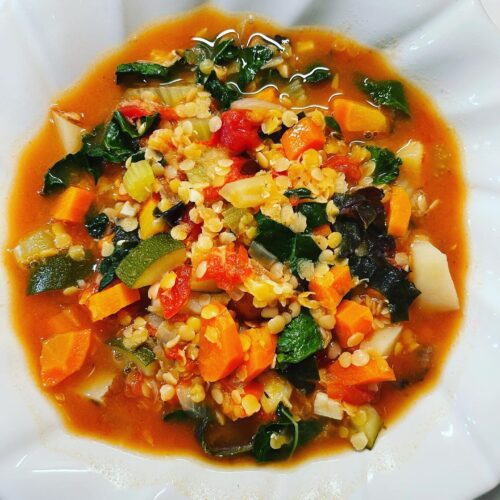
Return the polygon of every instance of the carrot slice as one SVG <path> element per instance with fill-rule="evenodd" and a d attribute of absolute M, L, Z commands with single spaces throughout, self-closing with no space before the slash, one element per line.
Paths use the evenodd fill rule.
<path fill-rule="evenodd" d="M 387 207 L 388 233 L 394 237 L 401 237 L 405 235 L 407 231 L 411 215 L 411 202 L 408 195 L 404 189 L 396 186 L 394 186 L 391 192 L 391 196 Z"/>
<path fill-rule="evenodd" d="M 245 361 L 242 366 L 246 367 L 246 376 L 245 381 L 251 381 L 263 372 L 272 364 L 275 353 L 278 337 L 278 336 L 270 333 L 267 327 L 255 328 L 246 330 L 243 334 L 249 336 L 251 343 L 247 354 L 249 359 Z"/>
<path fill-rule="evenodd" d="M 326 141 L 325 135 L 322 129 L 309 117 L 305 117 L 283 134 L 281 141 L 286 157 L 291 160 L 295 160 L 308 149 L 321 149 L 324 145 Z"/>
<path fill-rule="evenodd" d="M 201 376 L 208 382 L 215 382 L 227 376 L 243 362 L 244 353 L 236 324 L 227 308 L 221 304 L 213 303 L 205 307 L 202 311 L 202 326 L 200 334 L 200 344 L 198 356 L 198 362 Z"/>
<path fill-rule="evenodd" d="M 338 360 L 328 367 L 329 374 L 333 376 L 333 382 L 336 379 L 346 386 L 356 386 L 396 380 L 394 372 L 385 359 L 380 358 L 372 358 L 365 366 L 359 366 L 351 365 L 346 368 L 342 367 Z"/>
<path fill-rule="evenodd" d="M 93 321 L 97 321 L 116 313 L 125 307 L 139 300 L 140 300 L 140 294 L 138 290 L 128 288 L 124 283 L 119 283 L 100 292 L 94 294 L 89 297 L 86 304 L 90 311 Z"/>
<path fill-rule="evenodd" d="M 369 308 L 350 300 L 343 300 L 340 304 L 337 310 L 336 319 L 335 332 L 340 344 L 344 348 L 348 347 L 348 340 L 354 333 L 361 333 L 366 335 L 372 332 L 372 328 L 373 316 Z"/>
<path fill-rule="evenodd" d="M 352 280 L 349 268 L 348 266 L 335 266 L 325 275 L 321 277 L 314 277 L 310 282 L 309 286 L 310 290 L 314 292 L 317 299 L 323 307 L 331 311 L 335 311 L 337 307 L 340 303 L 343 297 L 352 287 Z"/>
<path fill-rule="evenodd" d="M 91 192 L 84 189 L 71 186 L 64 191 L 59 197 L 56 204 L 56 208 L 53 214 L 55 219 L 75 223 L 82 223 L 89 208 L 94 199 L 94 194 Z"/>
<path fill-rule="evenodd" d="M 363 132 L 367 131 L 374 132 L 386 132 L 388 129 L 388 120 L 382 111 L 371 106 L 353 100 L 342 98 L 337 98 L 332 101 L 332 108 L 334 116 L 343 131 L 352 132 Z"/>
<path fill-rule="evenodd" d="M 362 386 L 355 386 L 345 385 L 340 381 L 334 378 L 333 380 L 327 380 L 327 393 L 329 398 L 346 402 L 347 403 L 355 405 L 360 405 L 372 402 L 377 394 Z"/>
<path fill-rule="evenodd" d="M 255 96 L 254 97 L 265 101 L 273 103 L 277 103 L 279 102 L 278 93 L 275 87 L 268 87 L 255 94 Z"/>
<path fill-rule="evenodd" d="M 47 321 L 47 327 L 48 333 L 52 335 L 66 332 L 74 330 L 82 325 L 83 319 L 83 310 L 78 306 L 71 306 L 50 317 Z"/>
<path fill-rule="evenodd" d="M 41 377 L 43 385 L 49 387 L 57 385 L 69 376 L 78 371 L 82 366 L 86 358 L 90 347 L 91 333 L 90 329 L 69 332 L 56 335 L 44 341 L 42 345 L 42 349 L 40 358 L 41 372 Z"/>

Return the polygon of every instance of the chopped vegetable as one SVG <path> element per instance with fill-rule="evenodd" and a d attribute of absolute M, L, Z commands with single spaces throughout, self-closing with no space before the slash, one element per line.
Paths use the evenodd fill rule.
<path fill-rule="evenodd" d="M 137 201 L 141 202 L 148 198 L 151 195 L 152 189 L 155 179 L 153 171 L 148 161 L 143 160 L 132 164 L 131 164 L 123 177 L 123 184 L 128 194 Z"/>
<path fill-rule="evenodd" d="M 373 174 L 374 180 L 374 184 L 388 184 L 394 181 L 399 175 L 400 167 L 402 163 L 401 159 L 395 156 L 391 151 L 386 148 L 382 148 L 375 146 L 367 146 L 367 148 L 370 152 L 373 160 L 375 163 L 375 170 Z"/>
<path fill-rule="evenodd" d="M 371 354 L 386 357 L 392 354 L 396 343 L 403 328 L 401 324 L 397 324 L 389 326 L 374 331 L 370 338 L 361 343 L 360 347 Z"/>
<path fill-rule="evenodd" d="M 341 380 L 344 385 L 351 386 L 364 385 L 396 380 L 394 372 L 383 358 L 372 358 L 365 366 L 356 366 L 352 364 L 346 368 L 342 367 L 338 360 L 333 363 L 329 368 L 329 373 L 338 379 Z"/>
<path fill-rule="evenodd" d="M 241 89 L 245 89 L 246 86 L 255 79 L 258 71 L 268 62 L 272 59 L 273 53 L 270 48 L 262 45 L 255 45 L 251 47 L 246 47 L 240 50 L 238 60 L 240 64 L 240 69 L 237 81 Z"/>
<path fill-rule="evenodd" d="M 40 229 L 23 238 L 14 249 L 13 253 L 17 262 L 21 264 L 29 264 L 57 254 L 59 251 L 55 245 L 53 232 L 49 229 Z"/>
<path fill-rule="evenodd" d="M 105 397 L 111 387 L 116 376 L 116 372 L 110 371 L 95 371 L 77 387 L 77 393 L 97 404 L 102 405 L 105 401 Z"/>
<path fill-rule="evenodd" d="M 285 132 L 281 140 L 286 157 L 291 160 L 294 160 L 301 156 L 307 149 L 321 149 L 324 145 L 326 141 L 325 135 L 319 126 L 310 118 L 306 117 L 301 120 L 294 126 Z"/>
<path fill-rule="evenodd" d="M 71 306 L 62 310 L 55 315 L 50 317 L 47 322 L 47 329 L 50 334 L 57 334 L 75 330 L 81 327 L 83 314 L 82 313 L 81 306 Z"/>
<path fill-rule="evenodd" d="M 55 219 L 76 223 L 82 223 L 93 201 L 95 196 L 93 192 L 83 189 L 71 186 L 59 196 L 53 215 Z"/>
<path fill-rule="evenodd" d="M 146 240 L 143 240 L 134 248 L 130 252 L 120 263 L 116 269 L 116 274 L 129 288 L 139 288 L 150 285 L 160 280 L 163 274 L 184 263 L 186 256 L 186 251 L 185 246 L 182 242 L 175 240 L 168 234 L 158 234 Z"/>
<path fill-rule="evenodd" d="M 109 224 L 109 220 L 108 216 L 104 213 L 99 213 L 98 215 L 92 216 L 87 215 L 85 222 L 85 226 L 90 236 L 95 239 L 99 239 L 102 238 Z"/>
<path fill-rule="evenodd" d="M 403 237 L 407 232 L 411 214 L 411 202 L 409 197 L 405 190 L 399 187 L 395 186 L 392 189 L 389 202 L 387 209 L 387 216 L 388 234 L 394 237 Z"/>
<path fill-rule="evenodd" d="M 258 146 L 261 142 L 258 132 L 260 125 L 249 119 L 246 111 L 242 110 L 229 110 L 221 114 L 222 125 L 218 133 L 218 139 L 221 146 L 226 147 L 234 154 L 240 154 L 248 150 L 253 149 Z"/>
<path fill-rule="evenodd" d="M 202 311 L 202 328 L 200 334 L 200 339 L 198 359 L 200 372 L 203 378 L 209 382 L 214 382 L 227 376 L 243 362 L 244 355 L 236 324 L 228 310 L 222 304 L 212 303 Z M 213 316 L 208 319 L 203 316 Z M 205 312 L 208 308 L 209 313 Z"/>
<path fill-rule="evenodd" d="M 339 342 L 343 348 L 352 347 L 350 344 L 350 338 L 355 334 L 360 333 L 366 336 L 373 331 L 372 323 L 373 321 L 373 316 L 370 310 L 367 306 L 361 305 L 356 302 L 349 300 L 343 300 L 340 304 L 337 310 L 336 317 L 335 332 Z"/>
<path fill-rule="evenodd" d="M 313 392 L 317 383 L 320 379 L 316 355 L 312 355 L 298 363 L 291 363 L 281 367 L 279 367 L 279 371 L 297 388 L 304 391 L 307 394 Z"/>
<path fill-rule="evenodd" d="M 352 287 L 353 285 L 349 267 L 344 265 L 332 267 L 323 277 L 314 277 L 309 283 L 309 289 L 315 293 L 315 298 L 319 301 L 322 306 L 330 311 L 335 312 L 342 299 Z"/>
<path fill-rule="evenodd" d="M 236 100 L 240 95 L 238 91 L 234 88 L 226 84 L 221 83 L 217 77 L 215 71 L 212 71 L 204 83 L 204 89 L 211 93 L 213 98 L 217 100 L 222 110 L 224 110 L 229 108 L 232 102 Z"/>
<path fill-rule="evenodd" d="M 154 352 L 146 346 L 142 345 L 134 350 L 128 349 L 124 346 L 122 339 L 111 339 L 108 343 L 114 351 L 119 353 L 124 361 L 128 363 L 133 363 L 145 376 L 153 376 L 157 368 L 157 364 L 155 362 L 156 358 Z"/>
<path fill-rule="evenodd" d="M 376 409 L 370 405 L 364 405 L 359 407 L 358 412 L 364 412 L 366 416 L 365 422 L 361 424 L 362 419 L 353 419 L 353 426 L 355 431 L 364 433 L 368 440 L 366 447 L 367 449 L 371 450 L 383 426 L 383 421 Z"/>
<path fill-rule="evenodd" d="M 116 84 L 129 83 L 147 83 L 151 81 L 156 81 L 165 82 L 169 81 L 171 72 L 169 67 L 158 64 L 146 62 L 135 62 L 131 63 L 121 64 L 117 66 L 115 74 L 116 74 Z"/>
<path fill-rule="evenodd" d="M 366 104 L 344 98 L 338 97 L 332 100 L 332 109 L 334 117 L 343 132 L 369 132 L 384 133 L 388 131 L 389 125 L 388 119 L 380 110 Z"/>
<path fill-rule="evenodd" d="M 321 65 L 316 65 L 318 66 L 313 66 L 309 68 L 307 72 L 304 76 L 303 80 L 307 83 L 313 84 L 321 82 L 331 78 L 332 74 L 329 68 Z"/>
<path fill-rule="evenodd" d="M 47 387 L 52 387 L 60 383 L 68 377 L 78 371 L 83 366 L 89 350 L 91 341 L 91 329 L 73 331 L 56 335 L 46 340 L 42 344 L 40 359 L 41 377 L 43 385 Z"/>
<path fill-rule="evenodd" d="M 238 180 L 225 184 L 219 192 L 222 197 L 237 208 L 244 208 L 257 207 L 264 203 L 267 195 L 274 190 L 274 182 L 271 174 L 265 174 L 257 176 Z"/>
<path fill-rule="evenodd" d="M 60 138 L 65 154 L 65 155 L 77 153 L 82 148 L 82 128 L 71 121 L 64 114 L 57 111 L 52 111 L 52 117 Z"/>
<path fill-rule="evenodd" d="M 90 296 L 86 303 L 87 306 L 91 314 L 93 321 L 99 321 L 116 313 L 125 307 L 140 300 L 140 295 L 138 291 L 127 287 L 124 283 L 118 283 L 117 284 Z"/>
<path fill-rule="evenodd" d="M 401 82 L 394 80 L 382 80 L 378 81 L 365 77 L 360 77 L 357 82 L 359 89 L 369 95 L 375 104 L 387 106 L 397 111 L 400 111 L 406 115 L 410 116 L 409 106 L 405 95 L 404 88 Z"/>
<path fill-rule="evenodd" d="M 266 326 L 261 328 L 252 328 L 245 331 L 244 334 L 250 338 L 250 347 L 248 351 L 248 359 L 242 365 L 246 372 L 245 382 L 248 382 L 254 379 L 264 371 L 271 366 L 274 358 L 277 341 L 277 336 L 270 333 Z"/>
<path fill-rule="evenodd" d="M 328 219 L 326 213 L 326 204 L 322 203 L 310 202 L 302 202 L 297 207 L 297 211 L 305 216 L 307 220 L 307 230 L 310 231 L 314 229 L 327 223 Z"/>
<path fill-rule="evenodd" d="M 168 227 L 164 217 L 158 217 L 154 214 L 157 207 L 157 203 L 154 198 L 150 198 L 142 207 L 139 217 L 139 223 L 141 239 L 146 240 L 150 238 L 156 234 L 166 232 Z"/>
<path fill-rule="evenodd" d="M 170 319 L 182 309 L 188 302 L 191 292 L 190 284 L 192 271 L 191 267 L 187 265 L 182 265 L 174 269 L 174 272 L 176 276 L 175 282 L 170 289 L 164 289 L 160 288 L 159 296 L 163 311 L 163 315 L 166 319 Z"/>
<path fill-rule="evenodd" d="M 411 139 L 408 143 L 397 151 L 397 155 L 402 161 L 400 172 L 400 178 L 406 181 L 414 188 L 418 188 L 422 186 L 423 182 L 423 167 L 424 147 L 422 143 Z"/>

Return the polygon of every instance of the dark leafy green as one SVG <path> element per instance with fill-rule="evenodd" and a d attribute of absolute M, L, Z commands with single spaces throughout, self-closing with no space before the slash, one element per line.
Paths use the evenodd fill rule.
<path fill-rule="evenodd" d="M 36 265 L 32 270 L 28 282 L 27 295 L 33 295 L 47 291 L 64 289 L 77 284 L 78 280 L 83 280 L 92 272 L 93 260 L 91 255 L 87 254 L 84 260 L 80 261 L 76 261 L 72 259 L 67 255 L 56 255 L 48 258 L 43 262 Z"/>
<path fill-rule="evenodd" d="M 95 239 L 100 239 L 104 234 L 108 226 L 109 222 L 108 216 L 104 213 L 100 213 L 93 216 L 86 216 L 85 226 L 90 236 Z"/>
<path fill-rule="evenodd" d="M 300 203 L 297 207 L 297 211 L 305 216 L 307 220 L 307 230 L 311 231 L 315 228 L 325 224 L 329 221 L 326 214 L 326 204 L 322 203 L 310 202 Z"/>
<path fill-rule="evenodd" d="M 178 202 L 167 210 L 163 212 L 156 207 L 153 212 L 153 215 L 158 218 L 161 217 L 172 227 L 178 224 L 186 209 L 186 205 L 182 202 Z"/>
<path fill-rule="evenodd" d="M 102 168 L 100 164 L 89 158 L 81 151 L 74 154 L 69 154 L 65 157 L 54 164 L 46 173 L 44 177 L 44 184 L 42 190 L 43 195 L 51 194 L 67 187 L 73 182 L 79 179 L 81 175 L 86 173 L 91 175 L 96 183 L 102 173 Z"/>
<path fill-rule="evenodd" d="M 314 198 L 310 190 L 306 188 L 296 188 L 298 189 L 294 189 L 285 191 L 284 195 L 289 198 L 306 199 L 312 199 Z"/>
<path fill-rule="evenodd" d="M 408 310 L 410 305 L 420 294 L 420 292 L 411 281 L 407 279 L 408 272 L 391 265 L 386 261 L 368 256 L 360 257 L 354 256 L 349 259 L 349 263 L 352 274 L 359 278 L 368 280 L 369 286 L 377 290 L 385 296 L 389 303 L 392 322 L 408 320 Z"/>
<path fill-rule="evenodd" d="M 235 44 L 233 39 L 228 39 L 217 42 L 213 49 L 212 59 L 216 65 L 222 65 L 235 60 L 238 56 L 240 49 Z"/>
<path fill-rule="evenodd" d="M 318 65 L 316 66 L 310 67 L 304 78 L 304 82 L 314 84 L 331 78 L 332 74 L 329 68 L 324 66 Z"/>
<path fill-rule="evenodd" d="M 143 119 L 139 119 L 138 126 L 131 124 L 123 114 L 116 110 L 113 114 L 113 118 L 118 124 L 123 132 L 127 134 L 130 138 L 134 139 L 142 137 L 147 134 L 155 128 L 158 124 L 160 119 L 160 113 L 155 113 L 147 116 Z"/>
<path fill-rule="evenodd" d="M 233 101 L 237 100 L 240 96 L 240 93 L 233 87 L 223 83 L 219 81 L 216 75 L 215 71 L 212 71 L 208 77 L 204 82 L 204 88 L 211 94 L 213 98 L 217 100 L 222 110 L 228 109 Z"/>
<path fill-rule="evenodd" d="M 323 340 L 319 328 L 307 309 L 302 309 L 299 315 L 290 322 L 279 336 L 277 347 L 277 359 L 278 363 L 299 363 L 307 358 L 319 350 L 323 348 Z"/>
<path fill-rule="evenodd" d="M 121 261 L 125 258 L 132 249 L 139 244 L 140 240 L 137 230 L 129 232 L 125 232 L 121 227 L 117 226 L 114 233 L 113 242 L 115 246 L 114 252 L 109 256 L 104 258 L 101 262 L 98 269 L 102 276 L 99 286 L 99 290 L 103 289 L 112 282 L 115 277 L 116 270 Z"/>
<path fill-rule="evenodd" d="M 325 123 L 327 127 L 331 129 L 334 133 L 341 134 L 341 129 L 339 123 L 331 116 L 326 116 L 325 119 Z"/>
<path fill-rule="evenodd" d="M 254 80 L 259 70 L 273 58 L 273 52 L 269 47 L 262 45 L 256 45 L 251 47 L 246 47 L 239 50 L 238 60 L 240 64 L 240 68 L 237 80 L 240 88 L 244 89 L 248 84 Z"/>
<path fill-rule="evenodd" d="M 170 80 L 170 68 L 159 64 L 146 62 L 132 62 L 134 63 L 119 64 L 115 71 L 116 79 L 116 84 L 123 84 L 121 83 L 129 84 L 146 83 L 154 81 L 166 82 Z"/>
<path fill-rule="evenodd" d="M 373 176 L 374 180 L 374 184 L 388 184 L 394 181 L 399 176 L 400 168 L 402 164 L 402 160 L 393 153 L 393 152 L 386 148 L 381 148 L 377 146 L 367 146 L 367 148 L 370 152 L 373 160 L 375 163 L 375 170 Z"/>
<path fill-rule="evenodd" d="M 253 444 L 253 454 L 258 462 L 264 462 L 282 460 L 286 459 L 292 456 L 297 447 L 305 444 L 315 438 L 322 431 L 322 425 L 320 421 L 316 420 L 296 421 L 288 410 L 281 402 L 276 413 L 277 419 L 275 422 L 261 426 L 254 437 Z M 271 448 L 271 439 L 273 435 L 281 435 L 287 437 L 289 441 L 278 449 Z"/>
<path fill-rule="evenodd" d="M 410 111 L 408 103 L 406 99 L 404 88 L 401 82 L 394 80 L 384 80 L 378 81 L 362 76 L 357 78 L 357 85 L 363 92 L 370 96 L 374 103 L 380 105 L 384 105 L 393 109 L 401 112 L 410 117 Z"/>
<path fill-rule="evenodd" d="M 280 373 L 284 376 L 297 388 L 304 391 L 306 394 L 314 391 L 316 384 L 320 379 L 319 374 L 316 356 L 313 355 L 296 364 L 283 364 L 278 367 Z"/>
<path fill-rule="evenodd" d="M 310 235 L 306 233 L 297 234 L 285 226 L 276 222 L 259 212 L 255 217 L 258 228 L 258 233 L 254 241 L 260 244 L 280 261 L 288 263 L 291 269 L 296 272 L 299 264 L 302 259 L 307 259 L 313 261 L 317 260 L 321 251 Z"/>

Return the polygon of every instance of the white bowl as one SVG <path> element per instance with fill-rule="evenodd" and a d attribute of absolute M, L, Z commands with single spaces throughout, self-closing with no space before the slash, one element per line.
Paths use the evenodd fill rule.
<path fill-rule="evenodd" d="M 0 499 L 22 499 L 155 498 L 324 498 L 469 499 L 491 488 L 500 481 L 500 392 L 496 386 L 500 379 L 499 318 L 500 275 L 498 271 L 500 195 L 500 32 L 477 0 L 377 0 L 265 0 L 221 0 L 214 3 L 231 10 L 251 10 L 270 16 L 283 24 L 321 24 L 342 31 L 363 43 L 382 49 L 401 72 L 430 94 L 460 137 L 469 191 L 467 210 L 471 262 L 467 286 L 466 319 L 437 386 L 418 401 L 382 435 L 373 452 L 347 452 L 327 458 L 317 458 L 293 468 L 276 469 L 272 467 L 219 468 L 191 459 L 153 457 L 127 451 L 68 433 L 52 405 L 36 388 L 25 366 L 25 358 L 11 326 L 8 313 L 8 289 L 0 288 L 2 410 L 0 414 Z M 0 0 L 0 24 L 2 117 L 0 123 L 1 203 L 6 201 L 19 152 L 43 120 L 53 95 L 76 80 L 103 51 L 118 45 L 145 22 L 201 4 L 198 0 L 180 2 L 124 0 Z M 492 12 L 500 10 L 498 0 L 483 0 Z"/>

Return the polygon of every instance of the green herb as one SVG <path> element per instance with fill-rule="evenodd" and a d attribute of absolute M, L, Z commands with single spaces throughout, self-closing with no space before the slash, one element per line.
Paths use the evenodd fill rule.
<path fill-rule="evenodd" d="M 335 133 L 341 134 L 341 129 L 339 123 L 331 116 L 326 116 L 325 118 L 325 122 L 326 126 L 332 130 Z"/>
<path fill-rule="evenodd" d="M 402 160 L 393 153 L 393 152 L 386 148 L 381 148 L 377 146 L 367 146 L 367 149 L 371 152 L 372 159 L 375 163 L 375 170 L 373 176 L 374 180 L 374 184 L 388 184 L 394 181 L 399 176 L 400 168 L 402 164 Z"/>
<path fill-rule="evenodd" d="M 410 111 L 408 103 L 406 99 L 404 88 L 401 82 L 394 80 L 386 80 L 378 81 L 370 79 L 371 78 L 361 76 L 357 78 L 357 84 L 361 91 L 369 95 L 375 104 L 383 105 L 399 111 L 410 117 Z"/>
<path fill-rule="evenodd" d="M 420 292 L 411 281 L 407 280 L 408 273 L 398 268 L 394 267 L 384 260 L 366 256 L 362 257 L 353 256 L 349 258 L 349 264 L 352 274 L 360 279 L 364 279 L 368 280 L 369 286 L 377 290 L 385 296 L 389 303 L 388 307 L 391 314 L 391 318 L 393 322 L 408 320 L 408 311 L 411 304 L 420 294 Z"/>
<path fill-rule="evenodd" d="M 129 84 L 134 83 L 147 83 L 151 81 L 156 81 L 165 82 L 169 81 L 171 72 L 170 68 L 159 64 L 146 62 L 132 62 L 134 63 L 119 64 L 115 71 L 116 79 L 116 83 L 119 84 L 125 83 Z"/>
<path fill-rule="evenodd" d="M 85 279 L 92 271 L 93 261 L 90 254 L 86 254 L 85 260 L 80 261 L 76 261 L 65 255 L 56 255 L 48 258 L 43 262 L 35 266 L 31 272 L 28 282 L 27 294 L 32 295 L 53 290 L 61 290 L 71 286 L 75 286 L 79 280 Z"/>
<path fill-rule="evenodd" d="M 297 447 L 305 444 L 313 439 L 322 431 L 322 424 L 317 420 L 305 420 L 297 422 L 286 407 L 280 402 L 276 413 L 277 419 L 275 422 L 261 426 L 254 437 L 253 444 L 253 454 L 258 462 L 263 462 L 281 460 L 291 457 L 297 448 Z M 278 449 L 274 449 L 271 445 L 271 440 L 274 434 L 286 437 L 288 441 Z"/>
<path fill-rule="evenodd" d="M 104 213 L 100 213 L 94 216 L 87 216 L 85 223 L 85 226 L 90 236 L 95 239 L 100 239 L 104 234 L 109 223 L 109 217 Z"/>
<path fill-rule="evenodd" d="M 314 84 L 331 78 L 332 76 L 330 69 L 324 66 L 319 65 L 317 66 L 310 67 L 304 78 L 304 82 Z"/>
<path fill-rule="evenodd" d="M 299 315 L 290 322 L 279 336 L 277 347 L 277 359 L 278 363 L 298 363 L 304 360 L 319 350 L 323 348 L 323 340 L 319 328 L 314 320 L 306 309 L 302 309 Z"/>
<path fill-rule="evenodd" d="M 258 229 L 258 233 L 254 241 L 262 246 L 279 260 L 288 264 L 295 273 L 301 260 L 305 259 L 313 261 L 317 260 L 321 251 L 310 235 L 306 233 L 297 234 L 285 226 L 276 222 L 259 212 L 255 217 Z"/>
<path fill-rule="evenodd" d="M 102 168 L 100 164 L 89 158 L 81 151 L 75 154 L 69 154 L 49 168 L 44 177 L 44 184 L 42 190 L 42 195 L 48 195 L 65 188 L 79 179 L 81 175 L 86 173 L 91 175 L 96 183 L 102 173 Z"/>
<path fill-rule="evenodd" d="M 160 120 L 160 113 L 155 113 L 147 116 L 143 119 L 139 119 L 137 126 L 132 125 L 122 113 L 116 110 L 113 114 L 113 118 L 117 123 L 120 127 L 122 131 L 130 137 L 134 139 L 142 137 L 154 129 L 158 124 Z"/>
<path fill-rule="evenodd" d="M 115 248 L 113 252 L 110 256 L 104 258 L 101 262 L 98 269 L 102 276 L 99 286 L 99 290 L 103 289 L 112 282 L 115 277 L 116 270 L 121 262 L 128 254 L 131 250 L 139 244 L 140 240 L 137 230 L 129 232 L 125 232 L 122 228 L 116 227 L 113 241 Z"/>
<path fill-rule="evenodd" d="M 302 214 L 306 217 L 307 221 L 307 230 L 311 231 L 315 228 L 328 223 L 328 219 L 326 213 L 326 204 L 322 203 L 310 202 L 306 202 L 304 203 L 300 203 L 297 207 L 297 212 Z"/>
<path fill-rule="evenodd" d="M 217 43 L 214 47 L 213 52 L 211 57 L 215 64 L 220 65 L 225 64 L 234 60 L 238 57 L 240 49 L 235 45 L 234 40 L 230 39 L 226 39 Z"/>
<path fill-rule="evenodd" d="M 313 355 L 296 364 L 283 364 L 277 367 L 282 375 L 288 379 L 293 385 L 299 389 L 304 391 L 306 394 L 312 392 L 316 387 L 316 383 L 320 380 L 316 356 Z"/>
<path fill-rule="evenodd" d="M 273 52 L 269 47 L 262 45 L 256 45 L 254 46 L 240 49 L 238 60 L 240 65 L 240 69 L 237 81 L 241 89 L 244 89 L 249 83 L 253 81 L 261 68 L 273 58 Z"/>
<path fill-rule="evenodd" d="M 306 188 L 296 188 L 298 189 L 294 189 L 285 191 L 284 195 L 289 198 L 306 199 L 310 199 L 314 198 L 310 190 Z"/>
<path fill-rule="evenodd" d="M 221 83 L 218 79 L 216 75 L 215 71 L 212 71 L 204 83 L 204 87 L 220 105 L 221 109 L 225 110 L 229 108 L 232 102 L 236 100 L 240 97 L 240 93 L 232 87 L 226 84 Z"/>

